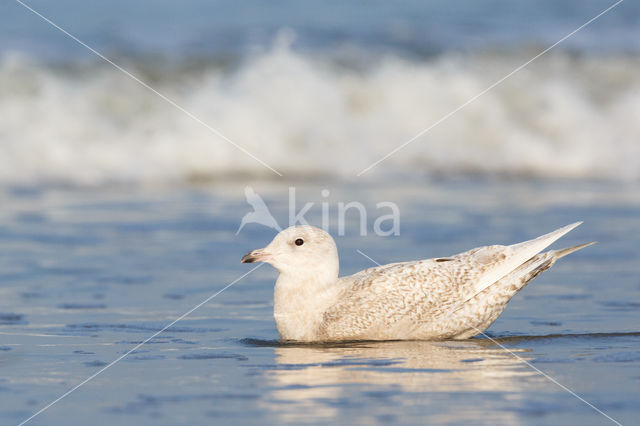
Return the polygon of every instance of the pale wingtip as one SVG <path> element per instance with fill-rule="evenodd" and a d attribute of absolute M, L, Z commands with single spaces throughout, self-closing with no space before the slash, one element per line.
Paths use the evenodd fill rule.
<path fill-rule="evenodd" d="M 538 247 L 538 252 L 541 251 L 571 231 L 575 228 L 583 223 L 582 221 L 577 221 L 536 238 L 535 239 L 512 245 L 512 247 L 517 249 L 523 247 L 529 247 L 535 243 Z"/>
<path fill-rule="evenodd" d="M 537 238 L 536 240 L 547 240 L 548 242 L 547 246 L 554 242 L 574 229 L 583 223 L 583 221 L 579 221 L 572 223 L 542 236 Z"/>
<path fill-rule="evenodd" d="M 561 230 L 568 230 L 567 232 L 579 226 L 585 222 L 582 221 L 576 221 L 576 222 L 569 224 L 562 228 L 559 229 Z"/>

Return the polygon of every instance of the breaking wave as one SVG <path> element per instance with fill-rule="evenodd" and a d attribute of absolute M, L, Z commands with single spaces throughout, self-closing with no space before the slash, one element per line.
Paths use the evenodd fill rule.
<path fill-rule="evenodd" d="M 124 67 L 194 115 L 284 175 L 309 176 L 328 173 L 338 176 L 353 176 L 469 100 L 537 53 L 533 50 L 443 55 L 420 59 L 386 55 L 351 62 L 326 56 L 297 53 L 284 44 L 254 54 L 233 65 L 204 60 L 169 64 L 140 59 L 124 61 Z M 7 55 L 0 62 L 0 182 L 5 184 L 50 182 L 78 184 L 177 182 L 237 175 L 270 176 L 274 173 L 203 125 L 106 63 L 40 64 L 23 56 Z M 366 173 L 373 175 L 406 170 L 448 175 L 472 174 L 584 179 L 640 180 L 640 57 L 633 55 L 592 56 L 558 52 L 546 55 L 492 89 Z"/>

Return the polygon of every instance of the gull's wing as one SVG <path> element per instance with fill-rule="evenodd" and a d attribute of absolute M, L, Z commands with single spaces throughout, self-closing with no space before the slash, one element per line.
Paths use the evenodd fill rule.
<path fill-rule="evenodd" d="M 583 222 L 576 222 L 552 232 L 531 240 L 509 246 L 491 246 L 480 249 L 473 256 L 475 261 L 485 265 L 483 272 L 476 282 L 473 283 L 473 292 L 477 294 L 512 271 L 582 223 Z"/>
<path fill-rule="evenodd" d="M 451 257 L 398 263 L 374 267 L 340 279 L 344 290 L 339 301 L 325 312 L 320 332 L 328 336 L 344 335 L 353 337 L 366 336 L 366 331 L 372 328 L 391 328 L 400 321 L 406 326 L 407 317 L 417 324 L 426 319 L 451 312 L 511 272 L 581 223 L 577 222 L 532 240 L 509 246 L 496 245 L 478 248 Z"/>

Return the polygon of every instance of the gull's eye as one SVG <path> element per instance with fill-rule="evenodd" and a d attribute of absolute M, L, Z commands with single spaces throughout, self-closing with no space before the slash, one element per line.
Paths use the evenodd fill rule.
<path fill-rule="evenodd" d="M 303 239 L 299 238 L 295 240 L 295 244 L 298 246 L 302 246 L 304 243 Z"/>

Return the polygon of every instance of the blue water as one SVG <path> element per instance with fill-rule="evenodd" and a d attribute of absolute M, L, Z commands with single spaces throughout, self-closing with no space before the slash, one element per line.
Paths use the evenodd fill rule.
<path fill-rule="evenodd" d="M 267 46 L 276 33 L 284 28 L 294 31 L 299 49 L 333 49 L 349 45 L 396 54 L 429 55 L 452 49 L 505 48 L 520 48 L 524 44 L 552 44 L 614 3 L 606 0 L 567 0 L 560 2 L 549 0 L 536 2 L 499 0 L 479 2 L 468 0 L 451 3 L 411 1 L 396 2 L 372 1 L 365 6 L 358 1 L 330 1 L 319 3 L 311 1 L 278 1 L 266 3 L 254 0 L 245 2 L 192 0 L 180 2 L 158 1 L 150 5 L 146 2 L 117 0 L 109 3 L 89 3 L 76 0 L 64 0 L 53 3 L 42 0 L 33 0 L 25 3 L 95 48 L 136 55 L 164 55 L 180 57 L 197 54 L 230 55 L 247 54 L 246 49 Z M 71 40 L 51 28 L 17 3 L 8 1 L 0 6 L 3 24 L 0 30 L 0 47 L 5 51 L 13 49 L 35 51 L 46 57 L 82 56 L 86 53 Z M 567 41 L 568 48 L 587 51 L 638 50 L 640 8 L 636 2 L 627 1 L 598 20 L 588 31 L 578 34 Z"/>
<path fill-rule="evenodd" d="M 514 243 L 582 218 L 585 223 L 563 239 L 561 247 L 597 239 L 599 244 L 567 257 L 519 293 L 488 332 L 503 348 L 483 337 L 462 342 L 401 342 L 328 345 L 280 345 L 272 317 L 272 288 L 277 273 L 267 265 L 256 270 L 35 418 L 31 424 L 124 424 L 333 422 L 348 423 L 439 423 L 608 424 L 608 420 L 525 364 L 526 360 L 621 423 L 633 424 L 640 411 L 637 397 L 640 361 L 638 250 L 640 227 L 637 187 L 603 183 L 464 181 L 414 181 L 397 190 L 397 183 L 317 185 L 298 181 L 297 209 L 307 202 L 315 202 L 307 218 L 319 225 L 323 199 L 334 215 L 337 201 L 359 200 L 369 208 L 368 230 L 376 216 L 374 204 L 381 199 L 396 202 L 401 211 L 401 235 L 395 237 L 359 236 L 357 215 L 350 215 L 346 235 L 337 238 L 344 275 L 372 265 L 356 249 L 381 262 L 446 255 L 488 243 Z M 246 251 L 266 245 L 274 233 L 267 228 L 250 223 L 236 236 L 239 220 L 248 210 L 242 184 L 225 183 L 191 187 L 157 188 L 48 189 L 21 187 L 3 190 L 0 224 L 1 273 L 0 324 L 0 423 L 16 425 L 249 270 L 238 261 Z M 278 184 L 250 181 L 281 223 L 287 221 L 288 190 Z M 319 197 L 323 188 L 332 190 L 328 198 Z"/>

